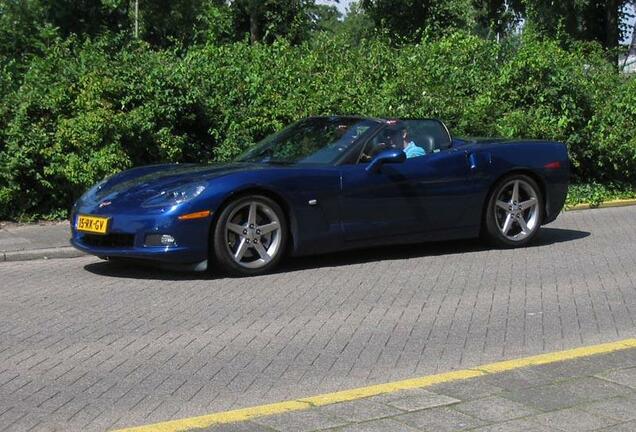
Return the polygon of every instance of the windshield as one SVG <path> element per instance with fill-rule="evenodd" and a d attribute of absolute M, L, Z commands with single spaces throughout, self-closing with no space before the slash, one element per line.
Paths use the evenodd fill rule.
<path fill-rule="evenodd" d="M 291 125 L 280 132 L 269 136 L 260 142 L 256 146 L 239 157 L 236 161 L 240 162 L 294 164 L 333 164 L 366 133 L 379 124 L 374 121 L 354 118 L 324 117 L 305 119 Z"/>

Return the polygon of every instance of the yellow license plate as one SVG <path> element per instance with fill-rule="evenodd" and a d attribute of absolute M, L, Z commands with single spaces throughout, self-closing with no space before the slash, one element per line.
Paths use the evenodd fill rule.
<path fill-rule="evenodd" d="M 109 218 L 93 216 L 79 215 L 77 221 L 76 228 L 78 231 L 91 233 L 102 234 L 106 234 L 108 230 L 108 226 Z"/>

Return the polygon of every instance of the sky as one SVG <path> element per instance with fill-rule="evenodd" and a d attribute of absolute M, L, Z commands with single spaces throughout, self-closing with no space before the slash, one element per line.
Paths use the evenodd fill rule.
<path fill-rule="evenodd" d="M 636 25 L 636 17 L 632 17 L 630 20 L 629 24 L 633 30 L 635 23 Z M 632 10 L 628 12 L 632 15 L 636 15 L 636 11 L 634 7 L 635 6 L 630 6 L 627 8 Z M 631 35 L 626 35 L 626 37 L 624 40 L 624 42 L 629 43 L 630 41 Z"/>
<path fill-rule="evenodd" d="M 317 0 L 318 5 L 319 4 L 326 4 L 333 5 L 337 6 L 341 13 L 346 13 L 348 6 L 354 0 L 341 0 L 337 3 L 333 0 Z"/>

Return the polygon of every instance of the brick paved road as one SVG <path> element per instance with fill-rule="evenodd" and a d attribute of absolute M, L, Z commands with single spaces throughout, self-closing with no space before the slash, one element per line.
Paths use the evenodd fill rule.
<path fill-rule="evenodd" d="M 293 261 L 279 274 L 245 279 L 224 279 L 115 267 L 90 258 L 0 264 L 0 431 L 43 430 L 90 431 L 148 423 L 461 368 L 509 358 L 636 336 L 636 207 L 566 213 L 543 231 L 536 246 L 521 250 L 489 250 L 472 241 L 401 248 L 388 248 Z"/>

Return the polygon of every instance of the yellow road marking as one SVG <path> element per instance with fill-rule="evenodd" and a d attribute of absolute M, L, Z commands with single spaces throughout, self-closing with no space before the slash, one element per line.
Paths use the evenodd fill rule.
<path fill-rule="evenodd" d="M 636 348 L 636 339 L 627 339 L 621 341 L 590 346 L 482 365 L 475 368 L 444 373 L 341 391 L 287 401 L 217 413 L 141 426 L 121 429 L 114 432 L 177 432 L 209 427 L 215 425 L 245 421 L 250 419 L 289 412 L 304 410 L 314 407 L 361 399 L 368 397 L 404 390 L 427 387 L 437 384 L 445 383 L 532 366 L 541 365 L 614 352 L 631 348 Z"/>
<path fill-rule="evenodd" d="M 476 368 L 488 374 L 503 372 L 524 367 L 535 366 L 580 358 L 587 357 L 599 354 L 604 354 L 625 349 L 636 348 L 636 339 L 627 339 L 622 341 L 577 348 L 563 351 L 544 354 L 518 359 L 493 363 Z"/>
<path fill-rule="evenodd" d="M 484 375 L 484 372 L 477 370 L 460 370 L 450 372 L 410 379 L 376 385 L 331 393 L 298 399 L 299 401 L 306 402 L 314 406 L 319 406 L 354 400 L 398 391 L 426 387 L 442 383 L 472 378 Z"/>

